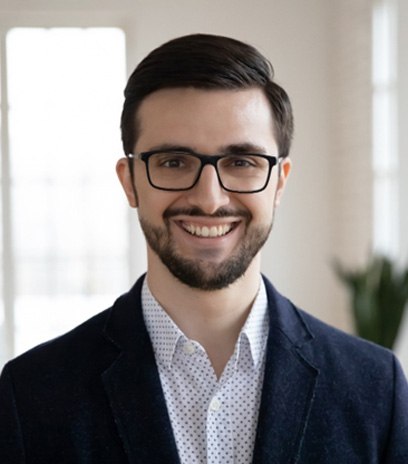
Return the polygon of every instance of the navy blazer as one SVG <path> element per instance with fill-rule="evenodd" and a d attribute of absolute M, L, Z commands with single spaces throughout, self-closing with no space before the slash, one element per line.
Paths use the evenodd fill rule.
<path fill-rule="evenodd" d="M 0 380 L 0 463 L 5 464 L 31 463 L 36 464 L 122 464 L 175 464 L 179 460 L 151 343 L 143 320 L 140 296 L 142 277 L 129 292 L 118 299 L 113 306 L 65 335 L 35 348 L 6 364 Z M 270 325 L 265 373 L 253 463 L 312 464 L 343 464 L 408 463 L 408 387 L 400 367 L 391 352 L 330 327 L 298 309 L 280 294 L 265 279 L 269 303 Z"/>

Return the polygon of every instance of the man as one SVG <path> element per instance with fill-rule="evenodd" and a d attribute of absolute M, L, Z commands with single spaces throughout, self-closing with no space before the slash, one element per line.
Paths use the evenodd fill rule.
<path fill-rule="evenodd" d="M 136 208 L 147 242 L 148 270 L 112 307 L 65 335 L 32 350 L 7 364 L 1 377 L 0 462 L 5 463 L 311 463 L 408 463 L 408 386 L 393 353 L 329 327 L 296 308 L 260 275 L 260 251 L 272 228 L 274 215 L 290 173 L 289 151 L 293 128 L 291 105 L 285 91 L 274 82 L 271 69 L 266 59 L 250 46 L 228 38 L 208 35 L 192 35 L 170 41 L 152 52 L 136 68 L 127 85 L 121 126 L 125 157 L 117 162 L 117 173 L 131 207 Z"/>

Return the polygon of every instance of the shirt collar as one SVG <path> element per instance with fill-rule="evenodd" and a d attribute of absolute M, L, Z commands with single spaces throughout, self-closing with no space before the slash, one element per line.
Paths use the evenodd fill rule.
<path fill-rule="evenodd" d="M 263 279 L 260 279 L 260 286 L 257 295 L 247 319 L 242 329 L 239 337 L 239 341 L 246 337 L 249 345 L 254 366 L 257 366 L 262 359 L 268 334 L 269 325 L 268 306 L 266 290 Z"/>
<path fill-rule="evenodd" d="M 188 339 L 153 296 L 145 278 L 142 289 L 142 303 L 143 315 L 147 330 L 151 339 L 156 358 L 161 363 L 170 369 L 177 344 L 180 339 L 187 341 Z M 267 305 L 267 297 L 264 283 L 261 278 L 259 290 L 248 317 L 240 333 L 237 343 L 236 349 L 238 360 L 241 352 L 245 345 L 249 345 L 251 357 L 254 366 L 258 366 L 262 359 L 268 333 L 269 323 Z"/>
<path fill-rule="evenodd" d="M 151 292 L 145 279 L 143 283 L 142 292 L 142 303 L 143 315 L 147 330 L 150 337 L 157 361 L 170 368 L 178 340 L 182 337 L 186 338 L 183 333 L 174 322 L 154 297 Z"/>

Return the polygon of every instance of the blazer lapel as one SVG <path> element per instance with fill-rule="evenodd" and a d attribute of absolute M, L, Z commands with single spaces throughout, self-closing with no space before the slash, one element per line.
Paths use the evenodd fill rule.
<path fill-rule="evenodd" d="M 270 284 L 266 282 L 269 299 L 270 317 L 270 330 L 267 349 L 267 355 L 264 380 L 253 463 L 257 464 L 266 463 L 298 463 L 302 442 L 306 429 L 309 415 L 313 402 L 318 375 L 318 371 L 307 359 L 304 348 L 312 341 L 313 337 L 289 301 L 279 296 Z"/>
<path fill-rule="evenodd" d="M 118 357 L 102 375 L 102 379 L 109 401 L 117 427 L 130 463 L 163 464 L 168 463 L 174 464 L 179 462 L 178 454 L 154 356 L 150 340 L 143 319 L 140 298 L 142 279 L 139 279 L 134 288 L 115 303 L 105 329 L 105 336 L 118 347 Z"/>

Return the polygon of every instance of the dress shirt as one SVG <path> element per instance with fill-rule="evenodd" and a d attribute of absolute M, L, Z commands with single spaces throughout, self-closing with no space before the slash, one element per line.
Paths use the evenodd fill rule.
<path fill-rule="evenodd" d="M 267 297 L 262 279 L 260 279 L 260 288 L 246 322 L 240 333 L 233 354 L 218 380 L 205 350 L 198 342 L 187 338 L 152 295 L 145 280 L 142 292 L 142 303 L 144 320 L 151 339 L 162 386 L 181 464 L 249 464 L 252 460 L 262 388 L 268 327 Z"/>

